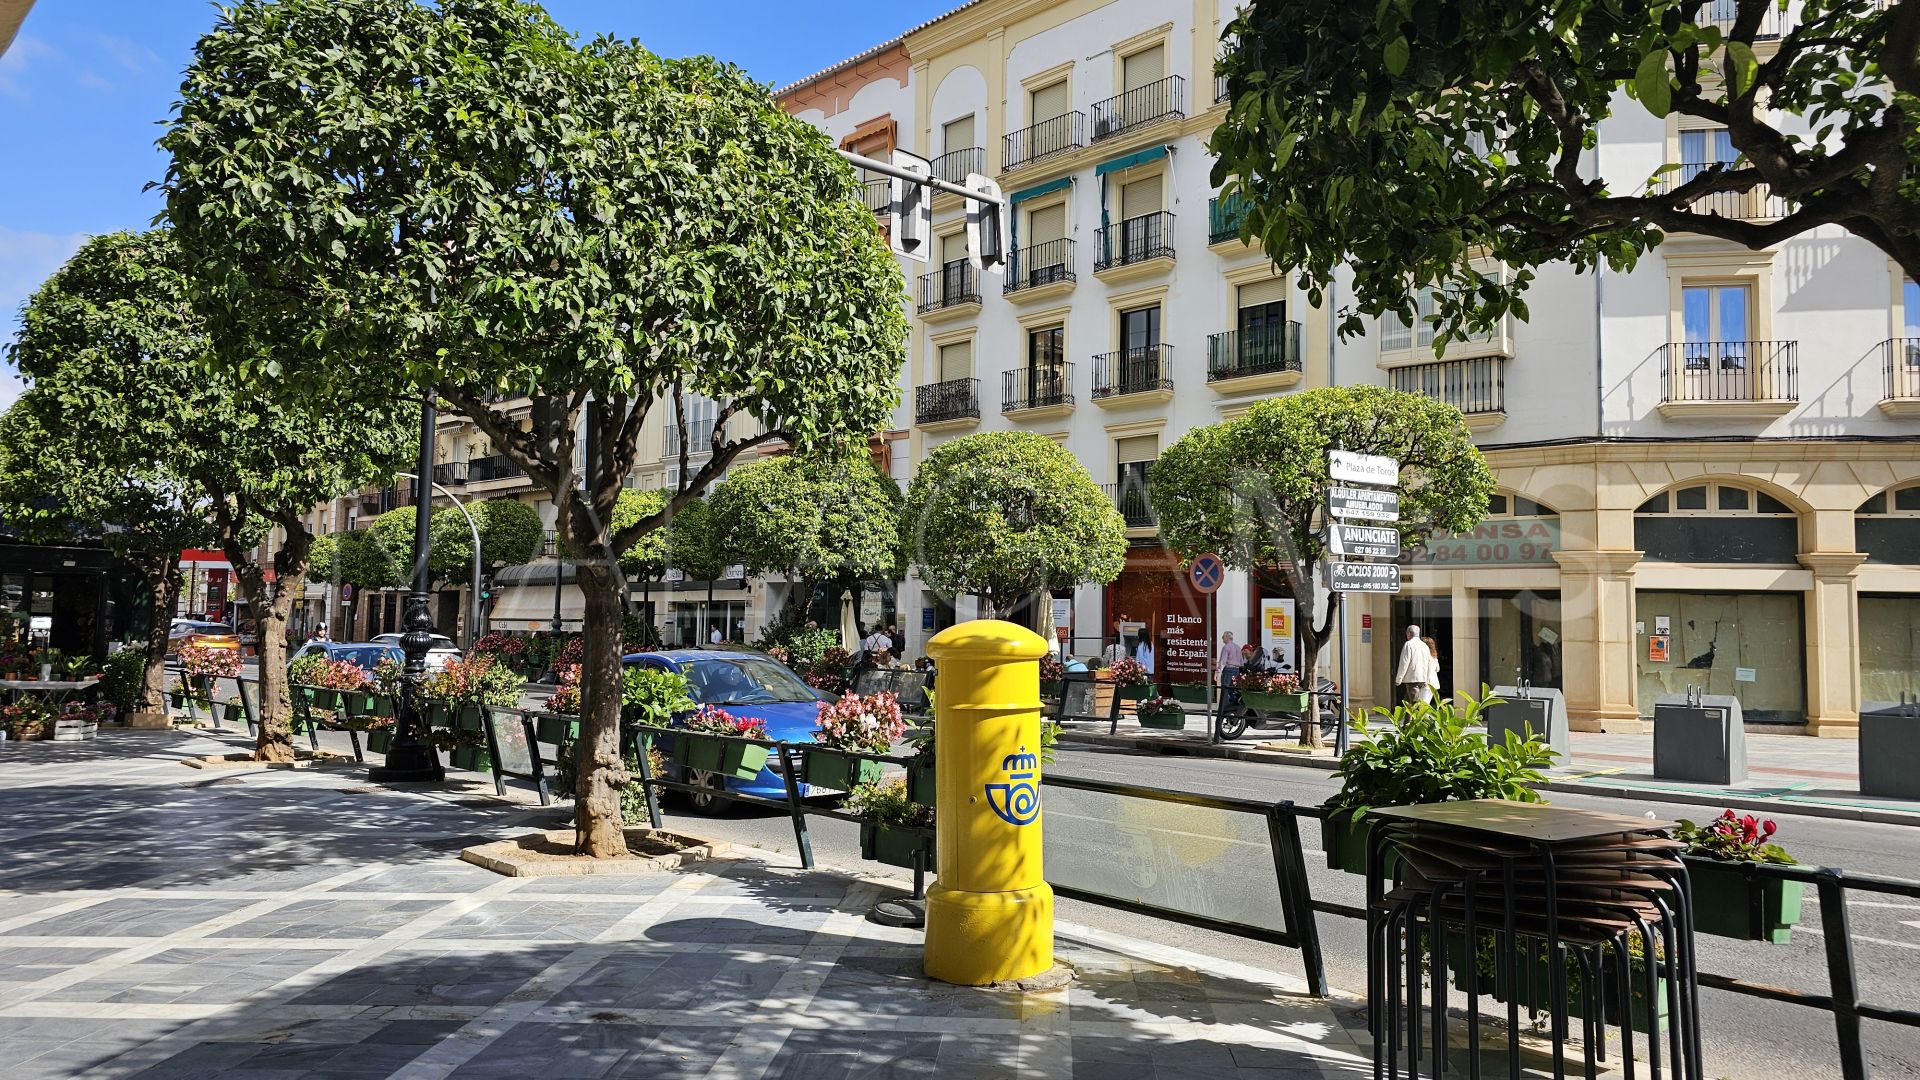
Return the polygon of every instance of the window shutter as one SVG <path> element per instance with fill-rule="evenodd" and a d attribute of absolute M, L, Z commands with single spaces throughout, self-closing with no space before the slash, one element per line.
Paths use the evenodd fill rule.
<path fill-rule="evenodd" d="M 1068 83 L 1064 80 L 1035 91 L 1031 97 L 1031 110 L 1029 124 L 1036 124 L 1065 114 L 1069 111 Z"/>
<path fill-rule="evenodd" d="M 1064 202 L 1031 211 L 1029 216 L 1027 244 L 1038 245 L 1062 239 L 1066 236 L 1066 207 Z M 1915 316 L 1920 318 L 1920 310 L 1916 310 Z"/>
<path fill-rule="evenodd" d="M 1123 61 L 1123 90 L 1130 91 L 1158 81 L 1165 77 L 1165 61 L 1164 46 L 1157 45 L 1125 57 Z"/>
<path fill-rule="evenodd" d="M 1286 287 L 1284 279 L 1275 278 L 1241 285 L 1238 291 L 1240 309 L 1255 307 L 1270 303 L 1284 303 L 1286 299 Z"/>
<path fill-rule="evenodd" d="M 962 231 L 949 234 L 943 237 L 941 241 L 941 260 L 943 265 L 947 265 L 957 262 L 963 262 L 967 260 L 966 233 Z"/>
<path fill-rule="evenodd" d="M 974 132 L 974 116 L 969 114 L 944 125 L 943 152 L 948 153 L 976 147 Z"/>
<path fill-rule="evenodd" d="M 1150 462 L 1157 459 L 1159 440 L 1157 435 L 1150 434 L 1117 439 L 1115 443 L 1117 461 L 1122 464 L 1137 462 Z"/>
<path fill-rule="evenodd" d="M 1158 175 L 1126 183 L 1121 191 L 1121 216 L 1124 221 L 1160 211 L 1162 207 L 1162 178 Z"/>
<path fill-rule="evenodd" d="M 940 346 L 939 360 L 940 366 L 939 381 L 945 382 L 972 377 L 972 342 L 964 341 Z"/>

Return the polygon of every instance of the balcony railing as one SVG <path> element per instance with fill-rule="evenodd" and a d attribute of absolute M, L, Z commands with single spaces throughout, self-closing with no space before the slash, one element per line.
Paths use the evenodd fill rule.
<path fill-rule="evenodd" d="M 1097 142 L 1161 120 L 1184 116 L 1184 79 L 1177 75 L 1167 77 L 1112 97 L 1093 106 L 1093 140 Z"/>
<path fill-rule="evenodd" d="M 1224 75 L 1216 75 L 1214 82 L 1214 100 L 1215 104 L 1226 102 L 1229 97 L 1228 77 Z"/>
<path fill-rule="evenodd" d="M 1085 113 L 1073 111 L 1059 116 L 1043 120 L 1029 127 L 1003 136 L 1005 169 L 1012 170 L 1054 154 L 1085 146 L 1084 131 Z"/>
<path fill-rule="evenodd" d="M 1074 404 L 1072 389 L 1074 364 L 1061 363 L 1055 365 L 1019 368 L 1003 372 L 1003 413 L 1012 413 L 1029 409 L 1047 408 Z"/>
<path fill-rule="evenodd" d="M 1301 354 L 1302 326 L 1298 321 L 1279 325 L 1246 329 L 1210 335 L 1208 343 L 1209 368 L 1207 377 L 1209 382 L 1287 371 L 1301 371 Z"/>
<path fill-rule="evenodd" d="M 1784 217 L 1789 211 L 1788 199 L 1773 194 L 1767 185 L 1759 184 L 1747 191 L 1717 191 L 1692 199 L 1687 207 L 1692 213 L 1713 214 L 1733 220 L 1766 220 Z M 1716 162 L 1685 162 L 1677 169 L 1665 175 L 1662 182 L 1662 193 L 1671 192 L 1709 170 L 1717 168 L 1730 169 L 1735 166 Z"/>
<path fill-rule="evenodd" d="M 1663 347 L 1663 402 L 1720 402 L 1797 401 L 1797 341 L 1675 342 Z"/>
<path fill-rule="evenodd" d="M 985 166 L 985 153 L 983 148 L 963 148 L 951 151 L 931 161 L 931 170 L 934 177 L 954 183 L 964 183 L 968 173 L 983 173 Z"/>
<path fill-rule="evenodd" d="M 869 210 L 879 214 L 886 214 L 890 207 L 890 180 L 886 178 L 863 180 L 861 186 L 862 201 Z"/>
<path fill-rule="evenodd" d="M 1102 485 L 1103 489 L 1122 516 L 1128 528 L 1157 528 L 1157 516 L 1152 507 L 1148 495 L 1148 484 L 1145 477 L 1135 475 L 1121 483 Z"/>
<path fill-rule="evenodd" d="M 1223 197 L 1209 199 L 1209 244 L 1219 244 L 1240 239 L 1240 227 L 1248 209 L 1248 204 L 1244 197 L 1237 193 Z"/>
<path fill-rule="evenodd" d="M 1096 230 L 1096 271 L 1147 261 L 1159 257 L 1172 257 L 1174 253 L 1172 244 L 1174 215 L 1164 210 L 1132 218 Z"/>
<path fill-rule="evenodd" d="M 945 265 L 935 272 L 920 276 L 917 312 L 924 313 L 968 303 L 979 303 L 978 275 L 969 262 L 957 261 Z"/>
<path fill-rule="evenodd" d="M 1732 30 L 1738 15 L 1739 0 L 1709 0 L 1696 14 L 1695 25 L 1704 26 L 1710 25 L 1718 27 L 1724 34 Z M 1755 42 L 1779 40 L 1791 27 L 1788 12 L 1781 10 L 1779 5 L 1768 3 L 1753 38 Z"/>
<path fill-rule="evenodd" d="M 1172 389 L 1172 382 L 1169 376 L 1172 348 L 1165 343 L 1111 352 L 1095 356 L 1092 395 L 1095 399 Z"/>
<path fill-rule="evenodd" d="M 1073 239 L 1064 238 L 1013 250 L 1003 277 L 1003 292 L 1009 294 L 1054 283 L 1074 281 L 1073 262 Z"/>
<path fill-rule="evenodd" d="M 979 417 L 978 392 L 978 379 L 964 378 L 922 385 L 915 389 L 915 418 L 918 425 Z"/>
<path fill-rule="evenodd" d="M 1908 337 L 1891 339 L 1883 343 L 1886 400 L 1920 400 L 1920 338 Z"/>
<path fill-rule="evenodd" d="M 503 455 L 497 455 L 471 460 L 468 464 L 468 483 L 475 483 L 512 478 L 524 475 L 524 470 Z"/>
<path fill-rule="evenodd" d="M 702 454 L 711 452 L 711 442 L 716 424 L 716 417 L 688 419 L 686 426 L 689 454 Z M 664 430 L 664 452 L 666 457 L 678 457 L 680 452 L 680 433 L 677 419 L 669 412 L 667 425 Z"/>
<path fill-rule="evenodd" d="M 455 461 L 436 464 L 433 470 L 433 478 L 435 482 L 448 487 L 463 485 L 468 481 L 469 463 L 464 461 Z"/>
<path fill-rule="evenodd" d="M 1390 370 L 1390 386 L 1396 390 L 1421 394 L 1453 406 L 1469 416 L 1505 413 L 1503 356 L 1477 358 L 1397 367 Z"/>

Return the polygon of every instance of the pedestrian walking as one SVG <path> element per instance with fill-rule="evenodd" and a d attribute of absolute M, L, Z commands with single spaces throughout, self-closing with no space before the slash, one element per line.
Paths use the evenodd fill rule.
<path fill-rule="evenodd" d="M 1151 676 L 1155 674 L 1155 661 L 1154 649 L 1150 635 L 1143 630 L 1137 634 L 1132 658 L 1141 664 L 1147 674 Z"/>
<path fill-rule="evenodd" d="M 1395 681 L 1400 701 L 1406 704 L 1431 702 L 1437 679 L 1437 669 L 1432 652 L 1421 637 L 1418 625 L 1410 625 L 1407 629 L 1405 639 L 1396 670 Z"/>
<path fill-rule="evenodd" d="M 1229 630 L 1221 634 L 1214 666 L 1214 672 L 1217 685 L 1221 687 L 1222 708 L 1236 707 L 1239 701 L 1234 682 L 1241 669 L 1243 654 L 1241 647 L 1236 643 L 1233 632 Z"/>
<path fill-rule="evenodd" d="M 718 622 L 711 622 L 708 640 L 710 645 L 718 646 L 723 643 L 725 639 Z"/>

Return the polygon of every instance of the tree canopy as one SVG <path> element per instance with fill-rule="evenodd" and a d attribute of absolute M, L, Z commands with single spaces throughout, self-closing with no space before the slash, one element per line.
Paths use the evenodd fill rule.
<path fill-rule="evenodd" d="M 907 555 L 930 588 L 947 595 L 978 594 L 991 612 L 1002 612 L 1040 592 L 1114 580 L 1123 568 L 1127 543 L 1123 517 L 1077 459 L 1061 445 L 1034 432 L 981 432 L 942 443 L 925 457 L 908 489 L 903 518 L 903 539 Z"/>
<path fill-rule="evenodd" d="M 404 505 L 378 515 L 356 540 L 341 540 L 337 550 L 348 552 L 341 579 L 359 587 L 400 588 L 409 587 L 416 520 L 416 508 Z M 504 497 L 468 503 L 467 508 L 478 528 L 485 567 L 525 564 L 539 553 L 543 534 L 538 511 L 514 498 Z M 458 508 L 447 505 L 434 508 L 430 520 L 429 574 L 434 581 L 442 583 L 465 583 L 472 573 L 473 530 Z M 347 573 L 366 574 L 371 580 L 347 577 Z M 316 546 L 315 564 L 321 557 Z M 315 577 L 323 576 L 316 565 Z"/>
<path fill-rule="evenodd" d="M 804 611 L 813 585 L 836 578 L 891 579 L 901 573 L 900 520 L 902 497 L 898 484 L 883 474 L 864 446 L 779 456 L 737 468 L 713 490 L 710 500 L 729 549 L 750 574 L 783 573 L 800 588 L 795 600 Z"/>
<path fill-rule="evenodd" d="M 1758 250 L 1824 225 L 1840 225 L 1877 246 L 1920 280 L 1920 39 L 1920 3 L 1875 0 L 1633 0 L 1566 0 L 1547 9 L 1533 0 L 1400 0 L 1372 5 L 1332 0 L 1254 0 L 1229 27 L 1221 67 L 1232 102 L 1212 141 L 1216 183 L 1248 200 L 1243 229 L 1286 271 L 1299 271 L 1316 305 L 1340 267 L 1354 268 L 1354 303 L 1343 307 L 1342 333 L 1359 332 L 1363 318 L 1394 310 L 1412 321 L 1414 289 L 1437 286 L 1437 340 L 1485 329 L 1505 314 L 1528 315 L 1523 295 L 1535 266 L 1563 260 L 1580 270 L 1626 269 L 1670 232 L 1698 232 Z M 1724 129 L 1733 151 L 1654 167 L 1643 153 L 1602 153 L 1598 125 L 1624 107 L 1658 131 L 1659 117 Z M 1765 213 L 1737 210 L 1765 198 L 1774 205 Z M 1509 277 L 1488 270 L 1496 261 L 1514 269 Z"/>

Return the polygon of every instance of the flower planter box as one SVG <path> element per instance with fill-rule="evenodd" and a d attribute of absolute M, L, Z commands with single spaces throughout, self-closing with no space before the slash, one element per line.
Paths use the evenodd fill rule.
<path fill-rule="evenodd" d="M 80 741 L 94 739 L 97 735 L 97 722 L 90 719 L 55 719 L 52 735 L 53 741 Z"/>
<path fill-rule="evenodd" d="M 860 832 L 862 858 L 909 869 L 913 868 L 915 854 L 925 841 L 918 830 L 893 826 L 862 823 Z M 926 870 L 933 870 L 935 859 L 932 845 L 927 842 L 924 863 Z"/>
<path fill-rule="evenodd" d="M 1240 694 L 1241 699 L 1248 707 L 1261 712 L 1272 712 L 1287 713 L 1304 716 L 1308 709 L 1306 693 L 1285 694 L 1242 690 Z"/>
<path fill-rule="evenodd" d="M 368 694 L 368 704 L 370 715 L 386 718 L 392 718 L 397 716 L 396 700 L 388 696 L 376 694 Z"/>
<path fill-rule="evenodd" d="M 1210 684 L 1198 684 L 1187 683 L 1170 685 L 1170 696 L 1186 704 L 1207 705 L 1211 700 L 1212 688 Z"/>
<path fill-rule="evenodd" d="M 484 730 L 482 714 L 479 705 L 464 705 L 459 707 L 453 718 L 453 725 L 456 730 L 471 732 L 480 732 Z"/>
<path fill-rule="evenodd" d="M 1353 822 L 1348 812 L 1336 811 L 1323 818 L 1321 824 L 1322 842 L 1329 868 L 1363 876 L 1367 873 L 1367 854 L 1372 825 L 1372 820 L 1364 818 L 1358 823 Z M 1390 878 L 1398 868 L 1399 860 L 1397 851 L 1389 850 L 1385 857 L 1384 873 Z"/>
<path fill-rule="evenodd" d="M 1116 692 L 1122 700 L 1131 701 L 1139 701 L 1151 696 L 1154 688 L 1151 683 L 1139 683 L 1116 686 Z"/>
<path fill-rule="evenodd" d="M 1171 730 L 1183 730 L 1186 723 L 1186 713 L 1181 710 L 1171 710 L 1153 711 L 1137 710 L 1136 715 L 1141 727 Z"/>
<path fill-rule="evenodd" d="M 1550 974 L 1544 942 L 1523 937 L 1517 947 L 1513 966 L 1516 984 L 1512 993 L 1499 984 L 1497 961 L 1493 956 L 1486 959 L 1494 965 L 1491 973 L 1483 963 L 1477 979 L 1477 992 L 1501 1003 L 1515 998 L 1522 1008 L 1539 1013 L 1555 1013 Z M 1601 998 L 1600 1023 L 1616 1027 L 1622 1022 L 1615 959 L 1610 949 L 1602 953 L 1605 974 L 1604 979 L 1596 972 Z M 1635 956 L 1629 963 L 1631 1026 L 1635 1031 L 1650 1032 L 1645 983 L 1645 960 Z M 1567 1015 L 1578 1019 L 1591 1016 L 1580 984 L 1580 962 L 1569 958 L 1565 979 Z M 1467 990 L 1466 967 L 1469 958 L 1463 934 L 1448 933 L 1448 964 L 1452 985 L 1463 992 Z M 1669 1016 L 1666 982 L 1662 977 L 1655 982 L 1655 1019 L 1661 1032 L 1666 1030 Z"/>
<path fill-rule="evenodd" d="M 860 784 L 879 780 L 884 773 L 885 763 L 877 760 L 845 757 L 835 754 L 807 751 L 804 758 L 804 779 L 809 785 L 849 792 Z"/>
<path fill-rule="evenodd" d="M 1039 687 L 1041 696 L 1045 699 L 1057 699 L 1063 691 L 1064 685 L 1064 680 L 1040 680 Z"/>
<path fill-rule="evenodd" d="M 16 741 L 43 741 L 49 737 L 49 729 L 43 723 L 33 725 L 24 725 L 11 729 L 10 737 Z"/>
<path fill-rule="evenodd" d="M 936 770 L 932 764 L 922 764 L 909 765 L 907 778 L 909 797 L 911 801 L 924 806 L 935 806 L 937 802 Z"/>
<path fill-rule="evenodd" d="M 390 752 L 394 739 L 394 734 L 391 728 L 384 728 L 369 731 L 367 737 L 367 748 L 369 752 L 383 754 Z"/>
<path fill-rule="evenodd" d="M 475 771 L 490 771 L 492 767 L 490 755 L 486 747 L 462 746 L 453 749 L 451 753 L 451 762 L 454 767 Z"/>
<path fill-rule="evenodd" d="M 682 733 L 675 741 L 672 756 L 673 762 L 687 769 L 731 776 L 744 780 L 752 780 L 763 770 L 770 755 L 770 748 L 730 739 Z"/>
<path fill-rule="evenodd" d="M 341 692 L 325 688 L 316 688 L 310 691 L 310 707 L 330 712 L 341 710 Z"/>
<path fill-rule="evenodd" d="M 539 717 L 536 723 L 537 741 L 559 745 L 566 745 L 578 739 L 580 732 L 580 721 L 575 718 L 548 715 Z"/>
<path fill-rule="evenodd" d="M 1695 927 L 1699 932 L 1729 938 L 1785 944 L 1791 940 L 1791 930 L 1801 917 L 1804 883 L 1776 878 L 1748 878 L 1739 864 L 1709 865 L 1691 861 L 1688 865 Z M 1755 922 L 1754 893 L 1760 892 L 1760 912 Z"/>
<path fill-rule="evenodd" d="M 429 728 L 447 728 L 451 726 L 452 718 L 452 709 L 444 703 L 430 703 L 421 708 L 423 719 Z"/>
<path fill-rule="evenodd" d="M 369 714 L 369 701 L 370 695 L 364 691 L 343 692 L 343 704 L 346 713 L 351 716 L 363 716 Z"/>

